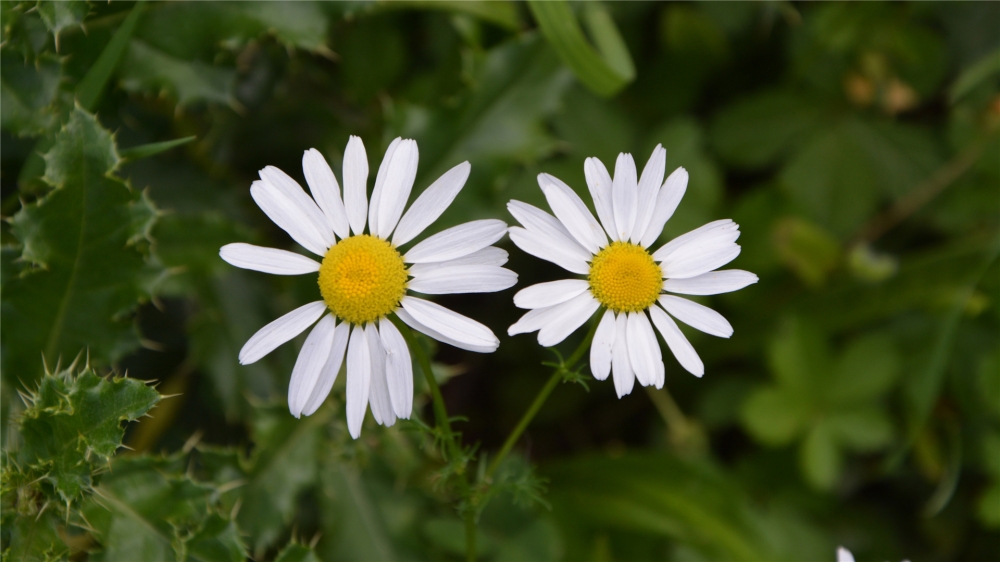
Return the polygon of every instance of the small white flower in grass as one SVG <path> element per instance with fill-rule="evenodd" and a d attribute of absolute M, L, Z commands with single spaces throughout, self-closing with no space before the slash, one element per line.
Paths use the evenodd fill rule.
<path fill-rule="evenodd" d="M 510 335 L 538 331 L 538 342 L 545 347 L 557 345 L 601 309 L 605 309 L 591 344 L 590 363 L 594 378 L 604 380 L 612 373 L 618 397 L 631 393 L 636 378 L 643 386 L 663 387 L 665 369 L 654 325 L 682 367 L 700 378 L 704 372 L 703 363 L 673 319 L 709 334 L 729 338 L 734 330 L 720 314 L 690 300 L 669 294 L 711 295 L 735 291 L 758 281 L 755 274 L 739 270 L 715 271 L 735 258 L 740 253 L 738 225 L 729 219 L 713 222 L 679 237 L 652 252 L 648 249 L 657 239 L 685 193 L 689 173 L 680 167 L 664 180 L 666 151 L 658 144 L 640 177 L 630 154 L 619 154 L 613 180 L 600 159 L 588 157 L 583 168 L 597 214 L 597 220 L 571 188 L 550 174 L 540 174 L 537 180 L 555 216 L 526 203 L 511 201 L 507 208 L 522 226 L 508 229 L 512 241 L 525 252 L 552 262 L 587 279 L 569 279 L 533 285 L 518 292 L 514 298 L 515 306 L 531 310 L 507 330 Z"/>
<path fill-rule="evenodd" d="M 507 262 L 507 252 L 491 246 L 505 234 L 507 225 L 499 220 L 475 220 L 434 234 L 401 254 L 398 248 L 414 239 L 443 213 L 464 185 L 471 169 L 468 161 L 453 167 L 424 191 L 404 213 L 417 170 L 418 150 L 414 140 L 396 138 L 390 145 L 378 171 L 370 202 L 367 195 L 368 164 L 362 140 L 352 136 L 346 147 L 343 166 L 344 196 L 327 161 L 315 148 L 304 152 L 303 169 L 312 197 L 293 179 L 277 168 L 266 167 L 251 187 L 251 195 L 268 217 L 306 249 L 323 258 L 321 262 L 293 252 L 238 243 L 221 247 L 220 257 L 236 267 L 280 275 L 317 274 L 321 299 L 297 308 L 260 329 L 243 347 L 238 358 L 243 365 L 253 363 L 315 324 L 306 339 L 292 371 L 288 397 L 290 412 L 296 417 L 313 414 L 327 397 L 346 357 L 347 367 L 347 422 L 352 437 L 358 438 L 368 404 L 377 423 L 388 426 L 411 415 L 413 397 L 412 362 L 404 337 L 387 316 L 393 313 L 414 329 L 450 345 L 477 352 L 494 352 L 500 343 L 486 326 L 434 303 L 408 295 L 408 291 L 430 294 L 495 292 L 515 285 L 518 276 L 501 266 Z"/>

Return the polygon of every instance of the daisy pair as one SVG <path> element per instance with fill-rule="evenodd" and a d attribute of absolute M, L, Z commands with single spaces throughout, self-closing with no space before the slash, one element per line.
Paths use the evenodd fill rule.
<path fill-rule="evenodd" d="M 644 386 L 664 386 L 665 368 L 653 325 L 683 368 L 700 378 L 704 373 L 703 362 L 673 319 L 709 334 L 728 338 L 734 331 L 728 321 L 714 310 L 674 294 L 711 295 L 735 291 L 758 281 L 755 274 L 739 270 L 715 271 L 735 259 L 740 252 L 738 225 L 729 219 L 716 221 L 674 239 L 654 251 L 649 251 L 686 192 L 688 173 L 679 167 L 664 182 L 666 151 L 658 144 L 639 177 L 631 154 L 618 154 L 613 180 L 601 160 L 589 157 L 584 164 L 585 177 L 598 216 L 597 220 L 583 201 L 568 185 L 548 174 L 539 174 L 538 183 L 555 216 L 526 203 L 511 200 L 507 208 L 522 226 L 509 228 L 510 239 L 522 250 L 584 277 L 537 284 L 519 291 L 514 298 L 515 306 L 531 310 L 507 330 L 510 335 L 537 331 L 539 344 L 554 347 L 600 310 L 604 310 L 591 344 L 590 365 L 595 379 L 604 380 L 611 374 L 619 397 L 630 394 L 636 380 Z"/>
<path fill-rule="evenodd" d="M 302 165 L 311 196 L 292 178 L 274 166 L 265 167 L 251 187 L 251 196 L 266 215 L 304 248 L 322 258 L 321 262 L 294 252 L 239 243 L 222 246 L 220 256 L 233 266 L 278 275 L 316 274 L 321 299 L 301 306 L 258 330 L 238 353 L 241 364 L 253 363 L 315 324 L 306 339 L 293 368 L 288 393 L 289 411 L 297 417 L 314 413 L 328 395 L 346 357 L 346 405 L 349 433 L 357 439 L 368 405 L 377 423 L 391 427 L 398 418 L 410 418 L 413 398 L 412 362 L 405 338 L 388 317 L 392 313 L 415 330 L 444 343 L 475 352 L 493 352 L 500 344 L 494 333 L 484 325 L 430 301 L 409 295 L 409 291 L 427 294 L 494 292 L 514 286 L 518 276 L 504 267 L 508 253 L 491 245 L 504 235 L 508 226 L 500 220 L 477 220 L 449 228 L 427 238 L 403 252 L 398 249 L 412 241 L 442 214 L 466 183 L 471 167 L 466 161 L 446 172 L 423 192 L 404 213 L 416 175 L 419 151 L 414 140 L 396 138 L 389 146 L 379 168 L 369 202 L 367 189 L 368 161 L 362 141 L 352 135 L 344 152 L 342 200 L 338 181 L 323 156 L 313 148 L 304 153 Z"/>

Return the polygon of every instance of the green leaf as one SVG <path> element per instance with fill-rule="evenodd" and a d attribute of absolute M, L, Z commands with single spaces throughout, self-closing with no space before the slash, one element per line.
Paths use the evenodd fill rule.
<path fill-rule="evenodd" d="M 894 436 L 893 424 L 887 414 L 880 406 L 861 406 L 849 410 L 839 411 L 830 415 L 821 423 L 837 442 L 844 447 L 862 453 L 877 451 L 889 444 Z"/>
<path fill-rule="evenodd" d="M 830 401 L 847 404 L 876 399 L 887 391 L 895 382 L 900 370 L 901 360 L 891 340 L 884 336 L 876 334 L 851 342 L 839 358 L 835 367 L 827 395 Z"/>
<path fill-rule="evenodd" d="M 822 333 L 810 323 L 794 317 L 785 320 L 777 335 L 768 348 L 769 364 L 774 375 L 781 385 L 801 393 L 810 393 L 815 389 L 816 381 L 822 380 L 831 369 L 831 353 Z"/>
<path fill-rule="evenodd" d="M 808 286 L 818 288 L 824 284 L 831 273 L 835 270 L 841 259 L 840 245 L 828 232 L 807 220 L 797 217 L 789 217 L 775 223 L 772 239 L 776 253 L 781 261 L 797 275 Z"/>
<path fill-rule="evenodd" d="M 58 46 L 58 36 L 63 29 L 80 24 L 88 13 L 90 8 L 87 2 L 83 0 L 61 0 L 57 1 L 45 0 L 40 0 L 37 5 L 37 10 L 42 20 L 50 31 L 55 37 Z"/>
<path fill-rule="evenodd" d="M 710 139 L 722 158 L 740 168 L 757 169 L 778 163 L 799 147 L 802 142 L 822 125 L 824 114 L 823 107 L 812 100 L 785 90 L 771 90 L 742 99 L 718 113 L 712 123 L 710 130 Z"/>
<path fill-rule="evenodd" d="M 150 261 L 147 235 L 157 212 L 149 200 L 109 173 L 117 166 L 118 158 L 111 135 L 91 116 L 78 108 L 55 138 L 55 144 L 45 155 L 46 166 L 45 181 L 54 189 L 38 202 L 25 205 L 11 220 L 11 231 L 21 244 L 24 266 L 16 277 L 7 278 L 2 294 L 3 372 L 8 381 L 22 381 L 29 385 L 40 373 L 39 354 L 54 365 L 60 357 L 72 357 L 85 348 L 95 362 L 108 363 L 138 345 L 138 338 L 128 316 L 139 300 L 147 297 L 149 286 L 160 270 Z"/>
<path fill-rule="evenodd" d="M 40 56 L 31 64 L 19 56 L 3 49 L 0 53 L 0 127 L 16 136 L 33 136 L 41 134 L 55 125 L 56 111 L 51 107 L 57 98 L 59 83 L 61 79 L 61 65 L 58 59 L 50 55 Z"/>
<path fill-rule="evenodd" d="M 592 535 L 595 530 L 622 530 L 637 534 L 666 537 L 697 549 L 705 559 L 758 560 L 773 559 L 773 555 L 763 543 L 753 523 L 756 517 L 741 492 L 720 473 L 706 466 L 684 462 L 666 454 L 632 454 L 621 458 L 585 457 L 559 463 L 545 468 L 544 472 L 552 482 L 551 496 L 554 516 L 565 525 L 583 526 Z"/>
<path fill-rule="evenodd" d="M 226 498 L 228 505 L 240 504 L 237 519 L 241 530 L 247 533 L 249 545 L 257 557 L 275 544 L 295 515 L 300 494 L 309 487 L 317 484 L 322 427 L 329 419 L 331 410 L 325 407 L 306 419 L 299 420 L 289 415 L 286 405 L 258 409 L 253 429 L 254 453 L 249 459 L 245 459 L 235 451 L 205 448 L 201 452 L 210 477 L 220 487 L 238 480 L 242 485 Z"/>
<path fill-rule="evenodd" d="M 140 560 L 152 562 L 160 561 L 189 560 L 205 562 L 242 561 L 248 556 L 239 532 L 232 520 L 218 510 L 219 489 L 209 484 L 197 482 L 186 475 L 188 460 L 181 456 L 163 458 L 147 456 L 120 457 L 95 491 L 93 500 L 84 511 L 85 519 L 94 529 L 104 550 L 91 554 L 91 560 Z"/>
<path fill-rule="evenodd" d="M 153 156 L 179 146 L 189 143 L 196 139 L 196 136 L 189 136 L 183 138 L 142 145 L 119 150 L 119 156 L 124 164 L 133 161 Z"/>
<path fill-rule="evenodd" d="M 176 99 L 178 104 L 185 105 L 197 102 L 212 102 L 226 104 L 231 100 L 235 79 L 235 69 L 210 65 L 199 61 L 188 61 L 176 58 L 137 39 L 132 39 L 121 70 L 121 84 L 124 89 L 138 93 L 151 93 L 166 92 Z"/>
<path fill-rule="evenodd" d="M 492 23 L 511 31 L 518 31 L 521 27 L 517 4 L 511 1 L 499 1 L 495 0 L 487 1 L 470 2 L 459 0 L 396 0 L 388 1 L 382 0 L 379 5 L 385 9 L 408 9 L 441 10 L 471 16 L 484 21 Z"/>
<path fill-rule="evenodd" d="M 94 474 L 105 469 L 111 458 L 122 443 L 124 431 L 121 421 L 133 421 L 147 412 L 160 400 L 160 395 L 142 381 L 125 378 L 104 379 L 98 376 L 88 366 L 78 374 L 71 368 L 42 378 L 36 390 L 27 394 L 29 405 L 18 422 L 23 445 L 17 455 L 18 463 L 50 484 L 65 505 L 77 499 L 91 486 Z"/>
<path fill-rule="evenodd" d="M 292 542 L 280 551 L 273 562 L 322 562 L 311 548 L 304 545 Z"/>
<path fill-rule="evenodd" d="M 799 451 L 800 466 L 807 481 L 813 486 L 819 489 L 828 490 L 834 486 L 842 471 L 843 460 L 833 428 L 828 425 L 821 423 L 813 428 L 803 442 Z"/>
<path fill-rule="evenodd" d="M 94 110 L 108 81 L 121 61 L 128 47 L 130 37 L 134 32 L 146 6 L 145 1 L 139 1 L 135 5 L 87 73 L 77 86 L 76 91 L 76 98 L 81 107 L 89 112 Z"/>
<path fill-rule="evenodd" d="M 780 180 L 795 205 L 807 216 L 830 230 L 838 237 L 845 237 L 853 232 L 874 212 L 879 200 L 877 178 L 868 161 L 868 156 L 852 137 L 857 125 L 843 123 L 805 142 L 801 149 L 788 163 L 780 175 Z"/>
<path fill-rule="evenodd" d="M 948 92 L 949 102 L 954 105 L 969 93 L 995 75 L 1000 74 L 1000 48 L 986 55 L 976 62 L 964 69 L 952 85 Z"/>
<path fill-rule="evenodd" d="M 3 541 L 1 549 L 4 560 L 24 562 L 53 562 L 66 560 L 69 553 L 69 549 L 58 534 L 57 528 L 62 522 L 53 510 L 36 515 L 15 516 L 5 512 L 3 519 Z"/>
<path fill-rule="evenodd" d="M 765 387 L 752 392 L 747 398 L 741 409 L 741 418 L 744 425 L 755 438 L 763 443 L 773 446 L 780 446 L 790 443 L 803 432 L 810 422 L 811 404 L 799 395 L 785 388 Z"/>
<path fill-rule="evenodd" d="M 596 3 L 586 4 L 585 17 L 588 27 L 598 46 L 598 51 L 589 44 L 569 3 L 563 0 L 551 1 L 529 1 L 528 4 L 543 34 L 564 62 L 584 85 L 599 95 L 609 97 L 617 93 L 635 78 L 635 70 L 626 47 L 613 21 L 603 7 Z"/>

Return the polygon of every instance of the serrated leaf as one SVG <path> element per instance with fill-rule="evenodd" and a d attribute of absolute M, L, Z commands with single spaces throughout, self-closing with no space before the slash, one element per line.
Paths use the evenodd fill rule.
<path fill-rule="evenodd" d="M 37 5 L 37 10 L 42 20 L 53 34 L 58 37 L 59 33 L 64 29 L 81 23 L 90 10 L 87 2 L 83 0 L 61 0 L 57 1 L 45 0 L 40 0 Z"/>
<path fill-rule="evenodd" d="M 137 334 L 126 316 L 147 293 L 149 285 L 160 269 L 150 260 L 146 236 L 157 214 L 150 200 L 110 174 L 118 162 L 113 139 L 92 116 L 77 108 L 55 139 L 55 145 L 45 154 L 46 168 L 45 179 L 54 189 L 38 202 L 25 205 L 11 220 L 11 231 L 22 246 L 22 258 L 26 263 L 17 277 L 7 279 L 2 294 L 2 368 L 6 380 L 29 384 L 41 374 L 39 355 L 55 366 L 60 357 L 69 359 L 85 348 L 96 363 L 111 362 L 138 344 Z"/>
<path fill-rule="evenodd" d="M 59 84 L 61 77 L 61 66 L 58 59 L 50 55 L 41 56 L 29 63 L 21 57 L 4 49 L 0 54 L 0 127 L 16 136 L 36 136 L 54 126 L 56 114 L 50 107 L 57 97 Z"/>
<path fill-rule="evenodd" d="M 181 456 L 169 457 L 134 456 L 117 458 L 111 472 L 104 477 L 94 493 L 93 500 L 84 510 L 84 516 L 96 531 L 96 537 L 105 549 L 91 554 L 91 560 L 131 560 L 156 561 L 193 560 L 207 562 L 235 562 L 245 560 L 247 555 L 240 533 L 233 522 L 218 509 L 219 490 L 213 485 L 192 480 L 187 474 L 187 459 Z"/>
<path fill-rule="evenodd" d="M 124 434 L 123 421 L 133 421 L 151 409 L 160 399 L 159 393 L 139 380 L 124 378 L 103 379 L 88 368 L 77 374 L 70 370 L 44 376 L 35 391 L 31 393 L 31 403 L 18 422 L 23 444 L 17 456 L 19 464 L 28 468 L 52 485 L 65 504 L 75 500 L 91 485 L 94 473 L 105 469 L 111 457 L 121 445 Z"/>
<path fill-rule="evenodd" d="M 321 562 L 319 558 L 312 549 L 304 545 L 293 542 L 289 544 L 279 552 L 274 562 Z"/>
<path fill-rule="evenodd" d="M 120 73 L 122 86 L 126 90 L 139 93 L 153 93 L 166 92 L 177 99 L 178 104 L 185 105 L 197 102 L 212 102 L 225 104 L 230 101 L 235 83 L 235 69 L 210 65 L 199 61 L 188 61 L 176 58 L 137 39 L 132 39 Z"/>
<path fill-rule="evenodd" d="M 317 483 L 320 452 L 321 427 L 329 419 L 330 409 L 323 409 L 306 419 L 298 420 L 289 415 L 286 406 L 282 405 L 258 409 L 253 429 L 254 454 L 246 460 L 236 451 L 207 448 L 201 451 L 204 465 L 212 480 L 221 486 L 238 480 L 242 483 L 231 500 L 241 502 L 237 519 L 241 529 L 249 535 L 248 542 L 253 552 L 259 555 L 275 544 L 292 520 L 297 508 L 299 496 L 304 490 Z"/>
<path fill-rule="evenodd" d="M 3 521 L 3 543 L 0 547 L 4 560 L 9 560 L 22 562 L 54 562 L 64 560 L 69 553 L 69 549 L 62 540 L 57 531 L 57 527 L 61 522 L 54 512 L 43 513 L 38 515 L 14 516 L 7 516 L 6 512 Z"/>

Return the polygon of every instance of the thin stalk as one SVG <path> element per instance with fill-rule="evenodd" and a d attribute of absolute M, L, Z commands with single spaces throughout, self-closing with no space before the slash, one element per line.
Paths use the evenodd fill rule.
<path fill-rule="evenodd" d="M 411 351 L 416 357 L 431 392 L 437 427 L 442 432 L 448 457 L 452 460 L 459 458 L 459 446 L 450 425 L 450 421 L 441 391 L 433 374 L 430 361 L 423 349 L 415 339 L 410 329 L 393 313 L 388 317 L 399 330 Z M 476 542 L 477 534 L 476 530 L 475 511 L 471 505 L 472 492 L 465 472 L 458 475 L 459 492 L 468 504 L 463 515 L 465 521 L 466 541 L 466 558 L 468 562 L 474 562 L 476 558 Z"/>
<path fill-rule="evenodd" d="M 563 362 L 557 367 L 513 430 L 509 435 L 498 453 L 487 468 L 485 475 L 486 480 L 490 479 L 503 460 L 511 450 L 562 378 L 565 371 L 571 370 L 580 359 L 589 347 L 600 321 L 599 314 L 594 320 L 588 333 L 569 359 Z"/>

